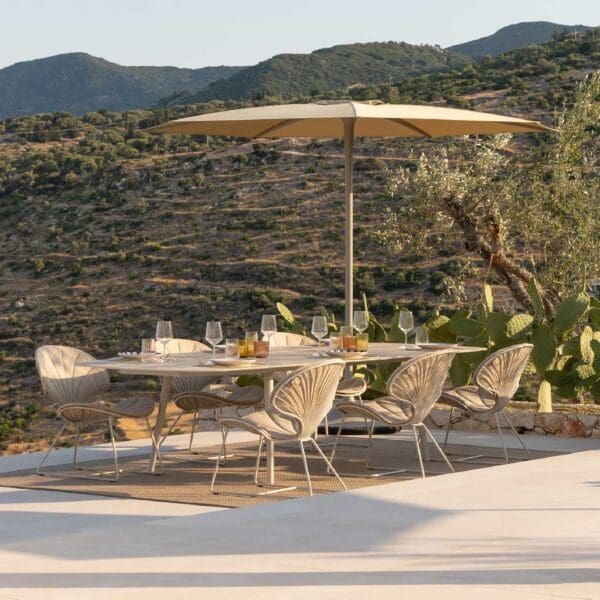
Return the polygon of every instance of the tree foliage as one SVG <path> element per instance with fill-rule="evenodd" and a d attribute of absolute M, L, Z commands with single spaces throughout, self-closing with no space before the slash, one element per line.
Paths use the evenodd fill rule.
<path fill-rule="evenodd" d="M 558 138 L 541 150 L 537 147 L 510 147 L 510 136 L 499 136 L 484 140 L 469 140 L 419 156 L 416 169 L 402 168 L 391 173 L 388 183 L 389 195 L 395 199 L 394 209 L 388 209 L 376 236 L 395 256 L 409 249 L 430 253 L 446 245 L 463 245 L 466 252 L 483 259 L 485 269 L 494 271 L 509 289 L 518 303 L 528 310 L 535 311 L 527 289 L 534 277 L 541 283 L 538 291 L 545 311 L 552 317 L 556 300 L 572 289 L 584 289 L 587 279 L 600 276 L 600 237 L 598 233 L 600 210 L 598 201 L 599 183 L 597 175 L 598 125 L 600 114 L 600 75 L 595 74 L 579 87 L 573 107 L 561 116 Z"/>

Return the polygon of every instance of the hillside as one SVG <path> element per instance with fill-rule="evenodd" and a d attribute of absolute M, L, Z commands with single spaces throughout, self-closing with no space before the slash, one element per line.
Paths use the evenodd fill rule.
<path fill-rule="evenodd" d="M 391 85 L 377 86 L 357 86 L 348 92 L 354 100 L 382 98 L 401 103 L 418 103 L 425 102 L 491 111 L 506 110 L 543 119 L 568 101 L 576 83 L 583 74 L 598 70 L 600 66 L 600 28 L 590 28 L 585 33 L 569 35 L 560 41 L 546 43 L 510 51 L 495 58 L 486 58 L 450 72 L 440 72 L 402 79 Z"/>
<path fill-rule="evenodd" d="M 176 91 L 202 88 L 214 81 L 236 72 L 241 68 L 223 66 L 194 69 L 183 69 L 172 67 L 133 67 L 123 66 L 83 53 L 70 53 L 15 64 L 0 70 L 0 118 L 12 117 L 45 112 L 63 111 L 78 114 L 101 109 L 114 110 L 152 106 L 161 98 Z"/>
<path fill-rule="evenodd" d="M 491 35 L 467 42 L 448 47 L 447 50 L 463 54 L 477 60 L 487 56 L 497 56 L 507 51 L 550 41 L 554 34 L 564 34 L 585 31 L 588 27 L 581 25 L 570 26 L 540 21 L 538 22 L 523 22 L 503 27 Z"/>
<path fill-rule="evenodd" d="M 49 342 L 80 346 L 101 357 L 138 347 L 140 337 L 152 336 L 155 320 L 163 315 L 173 318 L 176 336 L 201 338 L 206 319 L 221 318 L 227 337 L 259 326 L 260 315 L 282 299 L 306 322 L 323 305 L 341 315 L 343 311 L 343 148 L 338 140 L 282 140 L 260 143 L 178 136 L 151 136 L 139 130 L 164 119 L 164 109 L 119 113 L 93 113 L 80 117 L 62 114 L 27 117 L 0 122 L 0 451 L 40 448 L 45 442 L 41 435 L 56 429 L 55 412 L 42 407 L 27 430 L 32 403 L 41 400 L 33 359 L 34 347 Z M 388 318 L 393 301 L 412 307 L 421 322 L 434 306 L 453 306 L 453 284 L 467 272 L 467 289 L 479 289 L 486 266 L 465 254 L 465 247 L 441 240 L 433 258 L 413 253 L 393 262 L 370 236 L 391 201 L 385 192 L 387 168 L 413 163 L 419 152 L 448 143 L 443 140 L 358 140 L 355 181 L 356 293 L 367 292 L 375 315 Z M 404 93 L 411 101 L 464 106 L 538 118 L 552 125 L 554 108 L 570 102 L 576 82 L 600 66 L 600 38 L 592 33 L 518 51 L 450 72 L 407 78 L 392 85 L 356 87 L 349 91 L 358 98 L 387 97 L 398 101 Z M 215 102 L 168 109 L 170 118 L 240 106 L 236 103 Z M 513 148 L 526 160 L 526 150 L 539 151 L 545 137 L 515 137 Z M 498 303 L 507 301 L 499 285 L 495 291 Z M 156 381 L 146 381 L 145 390 L 156 390 Z M 348 97 L 347 89 L 329 97 Z M 116 386 L 134 385 L 120 379 Z"/>
<path fill-rule="evenodd" d="M 322 93 L 347 87 L 357 83 L 379 83 L 396 80 L 403 77 L 465 65 L 470 60 L 464 56 L 432 46 L 417 46 L 404 43 L 388 42 L 343 45 L 317 50 L 309 54 L 281 54 L 238 72 L 227 78 L 213 83 L 196 93 L 179 95 L 167 99 L 162 103 L 173 104 L 185 104 L 220 99 L 249 100 L 261 97 L 281 97 L 286 98 Z"/>

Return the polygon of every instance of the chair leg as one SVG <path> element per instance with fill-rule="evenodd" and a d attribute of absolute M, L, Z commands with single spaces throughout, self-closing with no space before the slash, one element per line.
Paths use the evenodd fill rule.
<path fill-rule="evenodd" d="M 418 459 L 422 478 L 425 478 L 425 473 L 422 455 L 421 453 L 420 442 L 419 436 L 415 425 L 412 425 L 412 428 L 416 449 Z"/>
<path fill-rule="evenodd" d="M 227 436 L 229 429 L 227 426 L 222 426 L 222 446 L 221 453 L 218 454 L 214 469 L 212 478 L 210 488 L 211 493 L 216 494 L 218 493 L 214 491 L 214 488 L 221 459 L 221 455 L 225 455 L 226 441 Z"/>
<path fill-rule="evenodd" d="M 448 466 L 452 473 L 455 471 L 453 466 L 442 449 L 439 445 L 435 438 L 427 427 L 423 422 L 420 427 L 423 427 L 437 449 L 441 456 Z"/>
<path fill-rule="evenodd" d="M 77 456 L 80 438 L 80 423 L 77 423 L 76 428 L 76 436 L 73 455 L 73 468 L 77 470 Z"/>
<path fill-rule="evenodd" d="M 311 479 L 304 447 L 303 443 L 300 439 L 299 443 L 301 451 L 304 467 L 305 472 L 308 484 L 309 494 L 312 498 L 313 492 Z"/>
<path fill-rule="evenodd" d="M 342 417 L 340 422 L 338 425 L 338 429 L 333 446 L 331 454 L 329 460 L 330 464 L 333 464 L 334 459 L 337 447 L 343 426 L 345 422 L 346 415 L 342 413 Z"/>
<path fill-rule="evenodd" d="M 501 428 L 500 421 L 498 415 L 498 413 L 495 413 L 495 418 L 498 431 L 503 450 L 505 461 L 507 464 L 509 462 L 509 458 Z"/>
<path fill-rule="evenodd" d="M 54 448 L 60 437 L 69 423 L 65 422 L 59 431 L 54 438 L 51 444 L 37 468 L 36 470 L 36 474 L 42 476 L 46 474 L 42 472 L 42 468 L 51 452 Z"/>
<path fill-rule="evenodd" d="M 162 445 L 166 439 L 171 433 L 181 418 L 184 414 L 185 414 L 183 410 L 176 418 L 175 420 L 165 435 L 161 438 L 159 442 L 159 446 L 163 446 Z"/>
<path fill-rule="evenodd" d="M 526 451 L 528 458 L 532 458 L 531 454 L 529 450 L 514 427 L 511 421 L 506 414 L 506 413 L 503 412 L 501 413 L 505 420 L 508 424 L 513 432 L 516 438 L 519 442 L 523 449 Z"/>
<path fill-rule="evenodd" d="M 114 434 L 113 420 L 112 417 L 109 420 L 109 429 L 111 437 L 113 456 L 115 471 L 115 475 L 114 479 L 108 479 L 114 482 L 118 481 L 119 475 L 119 469 L 116 442 Z"/>
<path fill-rule="evenodd" d="M 452 421 L 454 408 L 452 405 L 450 412 L 448 423 L 446 429 L 445 437 L 443 445 L 443 451 L 446 452 L 446 450 L 449 438 L 450 431 L 453 425 Z"/>
<path fill-rule="evenodd" d="M 324 423 L 325 435 L 328 436 L 330 436 L 329 435 L 328 416 L 326 414 L 324 418 Z"/>
<path fill-rule="evenodd" d="M 258 477 L 259 473 L 260 463 L 262 453 L 262 449 L 263 443 L 264 441 L 262 436 L 260 436 L 257 451 L 257 457 L 256 461 L 255 470 L 254 481 L 255 485 L 259 485 Z"/>
<path fill-rule="evenodd" d="M 197 409 L 194 413 L 192 421 L 192 425 L 188 449 L 189 452 L 192 452 L 192 448 L 194 435 L 197 421 L 198 410 Z"/>
<path fill-rule="evenodd" d="M 327 466 L 327 473 L 332 472 L 334 476 L 335 476 L 342 486 L 344 490 L 347 490 L 347 486 L 336 471 L 333 466 L 317 443 L 313 438 L 309 438 L 315 448 L 323 459 Z"/>

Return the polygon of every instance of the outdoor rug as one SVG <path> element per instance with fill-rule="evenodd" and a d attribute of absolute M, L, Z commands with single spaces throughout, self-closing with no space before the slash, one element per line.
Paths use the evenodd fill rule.
<path fill-rule="evenodd" d="M 49 467 L 50 475 L 38 476 L 32 470 L 0 474 L 0 486 L 68 492 L 223 507 L 239 507 L 274 502 L 306 496 L 308 492 L 301 455 L 297 444 L 279 444 L 275 451 L 276 486 L 297 488 L 276 494 L 256 495 L 271 489 L 253 483 L 257 444 L 242 443 L 228 446 L 227 452 L 234 455 L 222 463 L 216 485 L 217 495 L 210 492 L 210 484 L 215 462 L 210 458 L 218 453 L 218 447 L 204 448 L 199 455 L 183 451 L 163 452 L 163 473 L 153 475 L 146 472 L 148 465 L 148 457 L 122 457 L 119 461 L 121 472 L 118 482 L 79 478 L 69 474 L 53 473 L 67 469 L 71 466 Z M 365 438 L 355 438 L 338 447 L 334 465 L 350 490 L 420 477 L 414 443 L 396 439 L 377 438 L 369 451 L 369 465 L 379 469 L 370 471 L 365 464 Z M 449 450 L 453 464 L 457 472 L 505 463 L 500 449 L 450 445 Z M 308 451 L 310 444 L 305 444 L 314 494 L 334 493 L 341 490 L 339 482 L 326 472 L 326 465 L 314 450 Z M 447 465 L 437 459 L 434 448 L 430 446 L 431 461 L 426 464 L 427 476 L 448 473 Z M 108 471 L 113 467 L 110 460 L 81 463 L 87 470 Z M 459 458 L 485 453 L 487 462 L 459 462 Z M 331 452 L 326 438 L 320 437 L 319 442 L 327 456 Z M 399 468 L 409 469 L 406 473 L 372 476 Z M 553 455 L 548 452 L 532 452 L 533 459 Z M 517 459 L 526 457 L 522 451 L 511 450 L 511 455 Z M 259 479 L 264 480 L 265 472 L 263 459 Z"/>

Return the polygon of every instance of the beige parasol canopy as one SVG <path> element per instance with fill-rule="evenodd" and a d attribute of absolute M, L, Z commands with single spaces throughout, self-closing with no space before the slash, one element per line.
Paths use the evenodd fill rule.
<path fill-rule="evenodd" d="M 190 134 L 259 138 L 305 137 L 314 138 L 344 138 L 345 144 L 345 323 L 351 326 L 353 311 L 353 145 L 355 137 L 432 137 L 553 131 L 538 122 L 500 115 L 458 109 L 429 106 L 355 102 L 341 101 L 328 103 L 294 104 L 254 107 L 199 115 L 171 121 L 146 130 L 153 133 Z"/>

